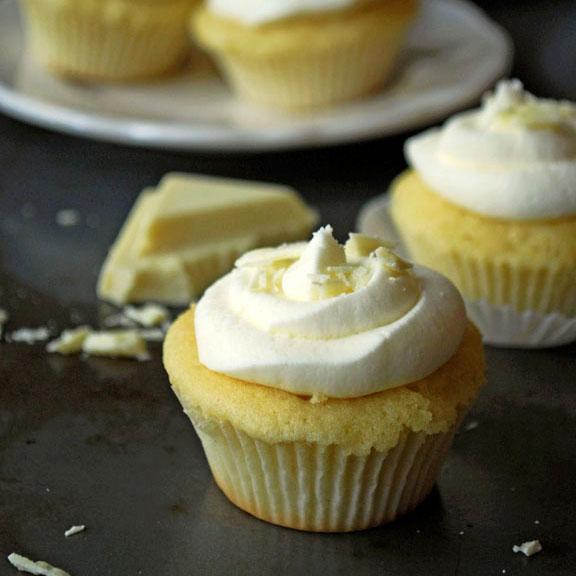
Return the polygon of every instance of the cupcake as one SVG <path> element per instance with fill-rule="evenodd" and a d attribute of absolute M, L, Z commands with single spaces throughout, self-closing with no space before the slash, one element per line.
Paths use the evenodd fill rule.
<path fill-rule="evenodd" d="M 126 81 L 158 77 L 173 71 L 186 62 L 189 46 L 187 31 L 187 22 L 195 0 L 21 0 L 26 25 L 29 48 L 33 57 L 42 62 L 55 73 L 70 78 L 89 81 Z"/>
<path fill-rule="evenodd" d="M 282 0 L 271 2 L 267 0 L 209 0 L 193 17 L 192 32 L 198 44 L 213 55 L 236 92 L 246 99 L 275 108 L 290 109 L 325 106 L 351 100 L 379 89 L 390 77 L 404 38 L 417 13 L 417 0 L 301 0 L 297 2 Z"/>
<path fill-rule="evenodd" d="M 216 483 L 232 502 L 249 513 L 268 522 L 301 530 L 333 532 L 359 530 L 389 522 L 415 508 L 430 492 L 461 421 L 483 386 L 485 367 L 480 334 L 466 319 L 464 304 L 452 283 L 434 271 L 402 261 L 377 239 L 353 234 L 344 246 L 337 243 L 328 227 L 319 230 L 310 241 L 248 252 L 237 261 L 235 269 L 207 290 L 201 300 L 171 326 L 164 344 L 164 361 L 172 387 L 200 438 Z"/>
<path fill-rule="evenodd" d="M 493 94 L 488 94 L 480 109 L 456 115 L 443 126 L 408 139 L 405 151 L 411 167 L 392 184 L 390 210 L 392 219 L 411 258 L 444 274 L 454 282 L 465 298 L 470 317 L 482 331 L 487 342 L 499 345 L 534 347 L 561 344 L 576 339 L 576 106 L 570 103 L 537 98 L 524 91 L 522 84 L 518 80 L 501 82 Z"/>

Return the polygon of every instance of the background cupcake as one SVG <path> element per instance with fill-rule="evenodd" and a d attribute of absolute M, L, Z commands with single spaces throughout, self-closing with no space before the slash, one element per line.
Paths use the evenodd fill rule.
<path fill-rule="evenodd" d="M 33 57 L 47 65 L 49 69 L 63 76 L 84 80 L 107 81 L 119 81 L 152 78 L 172 72 L 186 61 L 189 48 L 187 33 L 187 19 L 196 0 L 21 0 L 26 23 L 28 44 Z"/>
<path fill-rule="evenodd" d="M 538 99 L 524 91 L 520 81 L 509 81 L 500 83 L 493 95 L 487 97 L 482 108 L 456 116 L 439 129 L 434 129 L 408 140 L 405 153 L 412 168 L 396 180 L 392 187 L 391 216 L 412 259 L 438 270 L 451 278 L 465 297 L 470 315 L 490 343 L 524 346 L 543 346 L 563 343 L 576 339 L 576 107 L 570 103 Z"/>
<path fill-rule="evenodd" d="M 244 98 L 274 107 L 293 108 L 324 106 L 349 100 L 371 92 L 382 86 L 390 77 L 404 37 L 417 12 L 417 0 L 301 0 L 297 2 L 257 0 L 251 2 L 236 0 L 208 0 L 204 8 L 200 9 L 192 23 L 193 33 L 200 45 L 214 56 L 235 90 Z"/>
<path fill-rule="evenodd" d="M 403 262 L 375 239 L 353 235 L 344 248 L 335 241 L 329 228 L 318 231 L 311 242 L 249 252 L 238 261 L 236 270 L 210 287 L 198 304 L 172 324 L 164 344 L 164 362 L 174 390 L 199 435 L 215 479 L 226 496 L 239 507 L 264 520 L 297 529 L 319 531 L 353 531 L 388 522 L 416 507 L 432 488 L 457 429 L 484 382 L 484 359 L 479 333 L 467 321 L 462 300 L 452 284 L 435 272 Z"/>

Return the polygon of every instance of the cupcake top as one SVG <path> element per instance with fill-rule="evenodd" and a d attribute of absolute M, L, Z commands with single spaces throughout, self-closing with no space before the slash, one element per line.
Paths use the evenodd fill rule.
<path fill-rule="evenodd" d="M 298 15 L 346 9 L 372 0 L 208 0 L 207 5 L 213 13 L 241 22 L 246 25 L 257 25 Z"/>
<path fill-rule="evenodd" d="M 246 381 L 273 387 L 304 396 L 354 398 L 415 382 L 429 375 L 449 360 L 460 346 L 467 323 L 463 301 L 454 286 L 442 276 L 428 269 L 405 262 L 391 252 L 388 245 L 375 238 L 352 234 L 344 247 L 337 242 L 329 225 L 315 233 L 311 241 L 249 252 L 237 261 L 235 270 L 209 288 L 196 307 L 195 320 L 199 360 L 208 369 Z"/>
<path fill-rule="evenodd" d="M 438 195 L 468 210 L 491 217 L 515 220 L 542 220 L 576 216 L 576 105 L 570 102 L 540 99 L 525 91 L 519 80 L 501 81 L 493 93 L 486 95 L 481 108 L 454 116 L 441 127 L 427 131 L 408 140 L 405 151 L 409 162 L 422 178 Z"/>

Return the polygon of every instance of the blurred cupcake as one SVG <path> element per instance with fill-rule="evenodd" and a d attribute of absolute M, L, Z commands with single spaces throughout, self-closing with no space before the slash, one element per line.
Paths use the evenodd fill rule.
<path fill-rule="evenodd" d="M 484 334 L 486 341 L 494 344 L 531 347 L 557 345 L 576 339 L 576 107 L 571 103 L 536 98 L 524 91 L 520 81 L 503 81 L 480 109 L 455 116 L 441 128 L 433 129 L 408 140 L 405 153 L 412 168 L 398 178 L 392 186 L 390 211 L 393 220 L 411 258 L 448 276 L 465 297 L 469 314 Z"/>
<path fill-rule="evenodd" d="M 208 0 L 204 8 L 200 9 L 193 19 L 193 34 L 200 45 L 214 56 L 237 93 L 249 100 L 276 108 L 288 109 L 325 106 L 351 100 L 374 91 L 384 85 L 391 74 L 404 38 L 417 13 L 417 0 L 300 0 L 295 2 L 286 0 Z"/>
<path fill-rule="evenodd" d="M 453 284 L 436 272 L 401 261 L 376 239 L 353 234 L 344 247 L 337 243 L 328 227 L 317 232 L 311 242 L 249 252 L 240 259 L 235 270 L 209 288 L 198 304 L 179 318 L 170 329 L 164 345 L 164 361 L 173 389 L 198 433 L 217 484 L 231 501 L 252 515 L 273 523 L 302 530 L 334 532 L 358 530 L 389 522 L 415 508 L 431 491 L 457 429 L 484 382 L 485 361 L 479 332 L 467 321 L 463 303 Z"/>
<path fill-rule="evenodd" d="M 154 78 L 174 71 L 186 62 L 189 49 L 187 33 L 187 21 L 196 0 L 21 0 L 26 23 L 29 47 L 33 57 L 42 62 L 52 71 L 66 77 L 90 81 L 125 81 Z"/>

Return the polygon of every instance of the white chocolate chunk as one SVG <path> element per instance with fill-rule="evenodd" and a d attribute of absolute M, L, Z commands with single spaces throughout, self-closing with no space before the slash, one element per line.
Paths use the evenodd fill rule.
<path fill-rule="evenodd" d="M 88 336 L 92 333 L 92 329 L 87 326 L 82 326 L 77 328 L 63 331 L 58 339 L 49 342 L 46 348 L 47 351 L 53 353 L 59 353 L 65 355 L 75 354 L 81 352 L 83 347 L 84 342 Z"/>
<path fill-rule="evenodd" d="M 43 561 L 33 561 L 25 557 L 15 553 L 13 553 L 8 556 L 8 561 L 19 571 L 24 572 L 38 576 L 71 576 L 70 574 Z"/>
<path fill-rule="evenodd" d="M 135 358 L 139 360 L 145 360 L 149 359 L 145 340 L 141 336 L 136 330 L 124 330 L 122 331 L 110 331 L 94 332 L 88 335 L 83 344 L 82 350 L 87 354 L 93 356 L 100 356 L 130 358 Z"/>
<path fill-rule="evenodd" d="M 64 532 L 65 537 L 69 537 L 79 533 L 85 530 L 85 525 L 74 525 Z"/>
<path fill-rule="evenodd" d="M 539 540 L 535 540 L 531 541 L 528 541 L 521 544 L 520 546 L 516 545 L 513 546 L 513 552 L 515 553 L 522 552 L 525 556 L 529 557 L 541 551 L 542 550 L 542 546 Z"/>

